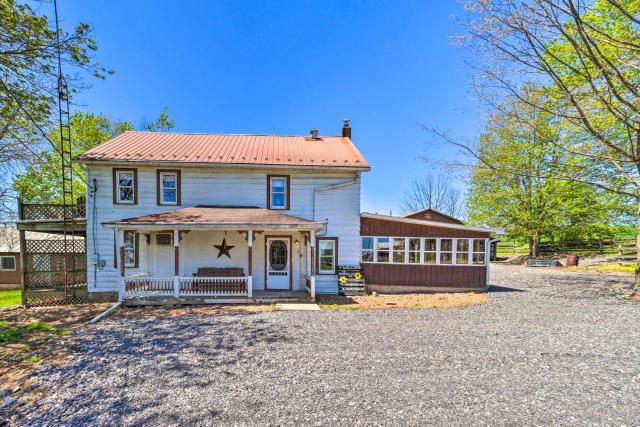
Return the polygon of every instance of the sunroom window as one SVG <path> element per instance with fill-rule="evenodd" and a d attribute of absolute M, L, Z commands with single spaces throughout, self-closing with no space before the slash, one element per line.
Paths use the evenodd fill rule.
<path fill-rule="evenodd" d="M 485 247 L 486 243 L 484 239 L 473 239 L 473 264 L 480 265 L 485 265 Z"/>
<path fill-rule="evenodd" d="M 374 237 L 362 237 L 361 242 L 362 247 L 361 250 L 361 262 L 374 262 Z"/>
<path fill-rule="evenodd" d="M 413 264 L 420 263 L 420 238 L 408 238 L 408 263 Z"/>
<path fill-rule="evenodd" d="M 469 256 L 469 239 L 456 239 L 456 264 L 468 264 Z"/>
<path fill-rule="evenodd" d="M 387 237 L 378 237 L 376 244 L 376 256 L 377 254 L 376 261 L 380 262 L 389 263 L 389 256 L 390 248 L 389 244 L 390 239 Z"/>
<path fill-rule="evenodd" d="M 393 263 L 405 263 L 405 244 L 406 238 L 393 238 Z"/>
<path fill-rule="evenodd" d="M 437 240 L 434 238 L 424 238 L 424 253 L 423 264 L 436 264 L 437 244 Z"/>
<path fill-rule="evenodd" d="M 453 260 L 453 239 L 440 239 L 440 264 L 452 264 Z"/>

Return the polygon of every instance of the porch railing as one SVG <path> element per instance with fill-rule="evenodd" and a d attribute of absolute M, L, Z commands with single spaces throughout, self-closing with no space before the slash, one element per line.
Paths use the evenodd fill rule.
<path fill-rule="evenodd" d="M 120 298 L 154 296 L 172 296 L 176 298 L 187 296 L 218 297 L 252 297 L 252 277 L 162 277 L 135 276 L 122 278 L 120 293 Z"/>
<path fill-rule="evenodd" d="M 316 290 L 315 281 L 315 276 L 311 276 L 307 275 L 306 277 L 305 275 L 305 286 L 307 291 L 312 299 L 315 299 Z"/>

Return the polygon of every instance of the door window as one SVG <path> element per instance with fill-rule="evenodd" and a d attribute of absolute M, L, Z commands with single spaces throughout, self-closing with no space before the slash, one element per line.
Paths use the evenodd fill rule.
<path fill-rule="evenodd" d="M 269 252 L 269 258 L 270 268 L 275 271 L 282 271 L 286 269 L 287 265 L 287 245 L 284 241 L 280 240 L 275 240 L 270 243 Z"/>

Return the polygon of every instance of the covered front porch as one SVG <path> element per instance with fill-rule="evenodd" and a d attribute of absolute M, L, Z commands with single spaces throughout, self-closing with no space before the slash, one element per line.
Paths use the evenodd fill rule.
<path fill-rule="evenodd" d="M 324 224 L 295 217 L 262 208 L 197 206 L 156 214 L 104 223 L 105 227 L 114 228 L 116 235 L 120 299 L 128 304 L 186 304 L 266 302 L 309 299 L 315 299 L 315 234 L 324 229 Z"/>

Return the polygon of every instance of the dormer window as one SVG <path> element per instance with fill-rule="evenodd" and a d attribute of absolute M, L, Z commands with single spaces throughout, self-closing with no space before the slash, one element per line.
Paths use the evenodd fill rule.
<path fill-rule="evenodd" d="M 274 209 L 285 210 L 290 209 L 289 205 L 290 201 L 290 189 L 289 176 L 280 176 L 270 175 L 266 177 L 268 181 L 267 207 L 270 209 Z"/>
<path fill-rule="evenodd" d="M 137 204 L 137 169 L 113 169 L 113 204 Z"/>

